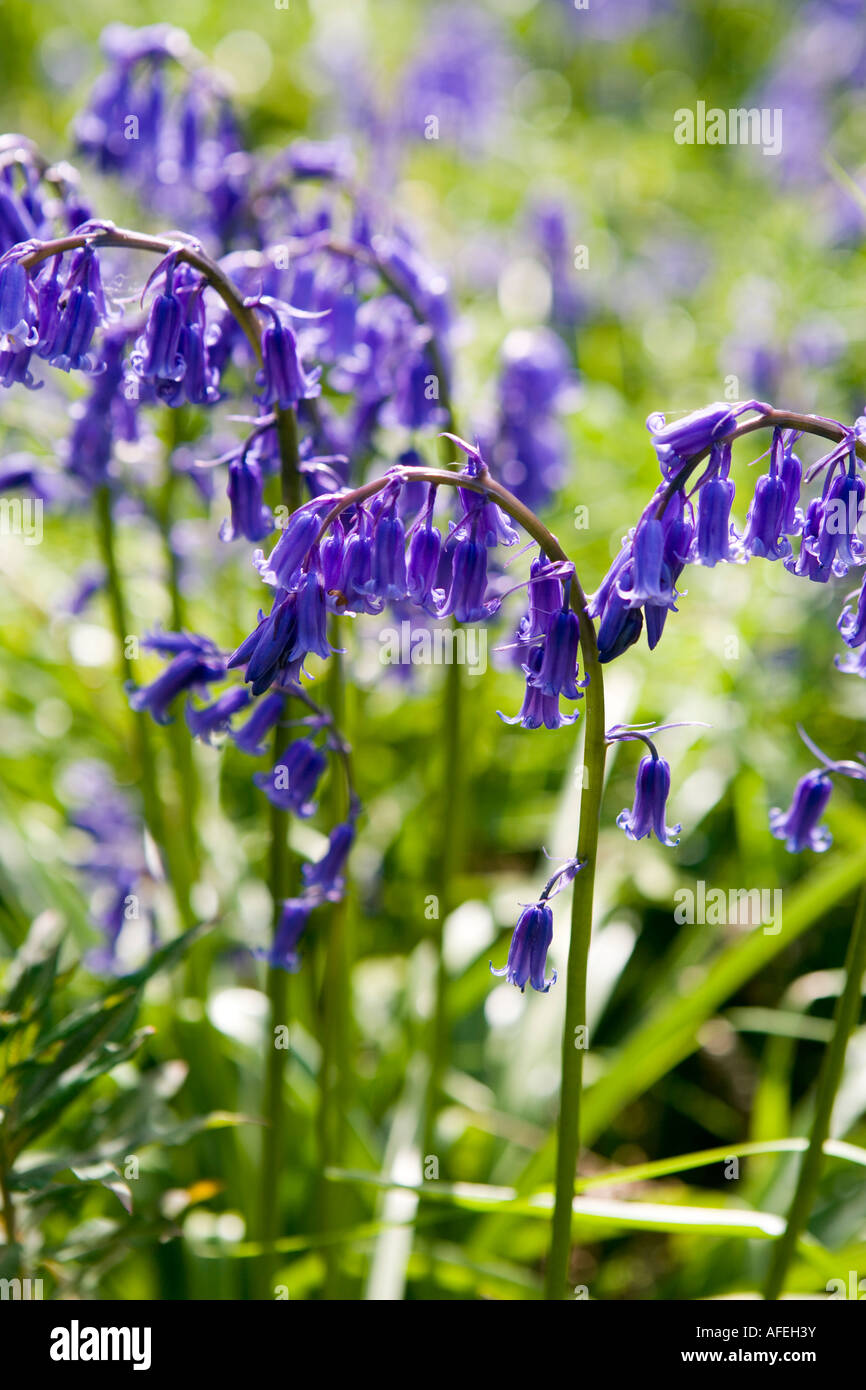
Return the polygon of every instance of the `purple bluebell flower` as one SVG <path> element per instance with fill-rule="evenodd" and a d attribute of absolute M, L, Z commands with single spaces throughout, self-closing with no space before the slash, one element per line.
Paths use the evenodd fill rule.
<path fill-rule="evenodd" d="M 407 567 L 407 585 L 408 595 L 414 603 L 431 613 L 436 613 L 446 597 L 441 589 L 435 588 L 442 551 L 442 537 L 428 516 L 424 524 L 416 528 L 412 533 L 409 544 Z"/>
<path fill-rule="evenodd" d="M 290 653 L 295 646 L 297 633 L 297 596 L 293 592 L 274 605 L 271 613 L 229 658 L 228 667 L 246 666 L 245 681 L 251 685 L 254 697 L 263 694 L 279 676 L 282 680 L 296 681 L 300 666 L 292 670 Z"/>
<path fill-rule="evenodd" d="M 88 373 L 96 371 L 96 361 L 90 350 L 95 331 L 107 315 L 98 258 L 93 248 L 89 244 L 76 253 L 67 279 L 56 325 L 52 326 L 51 344 L 48 356 L 51 365 L 63 371 L 78 370 Z"/>
<path fill-rule="evenodd" d="M 172 722 L 169 710 L 175 699 L 184 691 L 198 691 L 225 676 L 226 666 L 221 658 L 207 657 L 200 652 L 187 650 L 176 656 L 158 677 L 147 686 L 137 687 L 130 683 L 127 688 L 131 707 L 137 711 L 148 710 L 157 724 L 165 724 Z"/>
<path fill-rule="evenodd" d="M 254 783 L 263 790 L 273 805 L 284 811 L 289 811 L 302 818 L 309 818 L 317 809 L 313 797 L 319 780 L 327 765 L 326 755 L 307 739 L 297 739 L 290 744 L 279 758 L 271 772 L 256 773 L 253 777 Z"/>
<path fill-rule="evenodd" d="M 824 770 L 816 769 L 800 779 L 795 788 L 791 807 L 786 811 L 774 807 L 770 813 L 770 828 L 774 837 L 785 841 L 787 850 L 795 854 L 808 848 L 819 853 L 827 850 L 832 842 L 832 836 L 828 830 L 818 824 L 825 809 L 832 791 L 831 779 Z"/>
<path fill-rule="evenodd" d="M 731 433 L 739 416 L 750 408 L 765 413 L 770 407 L 753 400 L 746 402 L 717 402 L 690 413 L 678 421 L 666 424 L 664 414 L 656 413 L 647 418 L 647 427 L 653 437 L 652 441 L 664 476 L 669 478 L 690 458 L 705 451 L 711 444 Z"/>
<path fill-rule="evenodd" d="M 154 298 L 144 333 L 137 343 L 131 358 L 132 366 L 141 379 L 154 384 L 159 381 L 179 382 L 184 375 L 185 365 L 180 350 L 181 334 L 184 322 L 184 307 L 174 287 L 175 257 L 170 255 L 164 264 L 164 283 L 161 293 Z"/>
<path fill-rule="evenodd" d="M 844 607 L 837 624 L 838 629 L 846 645 L 853 648 L 863 645 L 866 641 L 866 580 L 863 581 L 857 600 L 856 608 L 851 605 L 850 600 Z"/>
<path fill-rule="evenodd" d="M 256 702 L 251 715 L 240 728 L 230 730 L 231 736 L 238 749 L 251 757 L 263 756 L 267 750 L 264 740 L 266 736 L 282 718 L 285 707 L 285 696 L 276 692 L 265 696 Z"/>
<path fill-rule="evenodd" d="M 291 659 L 305 656 L 311 653 L 325 660 L 332 654 L 326 633 L 327 613 L 325 593 L 321 576 L 312 569 L 302 576 L 296 591 L 296 632 L 295 641 L 289 653 Z"/>
<path fill-rule="evenodd" d="M 291 588 L 321 528 L 323 506 L 328 508 L 334 504 L 326 499 L 316 499 L 315 502 L 305 504 L 291 515 L 267 561 L 263 574 L 269 576 L 281 588 Z"/>
<path fill-rule="evenodd" d="M 648 754 L 641 759 L 637 772 L 635 799 L 632 809 L 624 809 L 617 818 L 616 824 L 624 830 L 628 838 L 636 840 L 655 834 L 660 843 L 666 846 L 676 846 L 681 826 L 667 827 L 665 823 L 666 807 L 670 789 L 670 765 L 658 755 Z"/>
<path fill-rule="evenodd" d="M 0 347 L 3 351 L 20 352 L 37 344 L 39 334 L 34 322 L 34 294 L 28 273 L 19 260 L 14 258 L 5 261 L 0 267 Z"/>
<path fill-rule="evenodd" d="M 491 608 L 485 601 L 487 585 L 487 550 L 484 544 L 479 542 L 474 533 L 457 541 L 451 554 L 452 566 L 450 589 L 438 616 L 453 615 L 459 623 L 479 622 L 490 616 Z"/>
<path fill-rule="evenodd" d="M 216 645 L 206 636 L 185 630 L 177 631 L 167 631 L 158 627 L 143 637 L 141 645 L 147 650 L 154 651 L 164 656 L 173 656 L 185 653 L 198 654 L 205 658 L 216 658 L 219 654 Z"/>
<path fill-rule="evenodd" d="M 242 688 L 234 688 L 223 693 L 213 703 L 202 708 L 196 708 L 191 701 L 187 701 L 185 712 L 186 723 L 193 737 L 199 738 L 206 743 L 210 743 L 212 734 L 230 731 L 232 716 L 251 702 L 249 692 Z"/>
<path fill-rule="evenodd" d="M 731 562 L 731 541 L 736 537 L 731 522 L 731 510 L 736 489 L 729 477 L 731 461 L 731 445 L 726 443 L 713 446 L 710 464 L 714 471 L 698 489 L 697 521 L 691 556 L 695 562 L 713 568 L 718 562 Z"/>
<path fill-rule="evenodd" d="M 408 594 L 406 569 L 405 532 L 403 524 L 395 510 L 396 499 L 392 499 L 378 514 L 373 527 L 370 578 L 365 587 L 368 592 L 381 598 L 390 603 L 402 601 Z"/>
<path fill-rule="evenodd" d="M 263 390 L 257 401 L 266 408 L 277 406 L 282 409 L 294 408 L 299 401 L 317 397 L 320 393 L 318 367 L 307 373 L 302 364 L 294 332 L 288 324 L 283 322 L 281 315 L 293 312 L 286 306 L 281 306 L 267 297 L 254 303 L 269 314 L 271 320 L 263 330 L 261 344 L 262 364 L 255 381 Z"/>
<path fill-rule="evenodd" d="M 830 566 L 837 577 L 846 574 L 850 566 L 863 563 L 864 547 L 858 531 L 866 485 L 857 470 L 857 454 L 851 449 L 847 471 L 844 467 L 835 477 L 830 470 L 822 501 L 817 537 L 803 542 L 817 555 L 821 569 Z"/>
<path fill-rule="evenodd" d="M 307 924 L 311 912 L 316 904 L 313 900 L 302 897 L 288 899 L 283 902 L 272 945 L 266 949 L 257 949 L 254 953 L 258 958 L 266 961 L 270 966 L 295 973 L 300 969 L 300 958 L 297 948 Z"/>
<path fill-rule="evenodd" d="M 827 583 L 831 577 L 832 571 L 830 564 L 822 564 L 817 553 L 818 538 L 823 517 L 823 502 L 821 498 L 813 498 L 808 505 L 803 525 L 800 549 L 797 556 L 790 555 L 783 562 L 786 569 L 796 575 L 817 583 Z"/>
<path fill-rule="evenodd" d="M 355 822 L 353 816 L 336 826 L 329 836 L 328 849 L 319 861 L 302 865 L 301 871 L 306 891 L 326 901 L 339 901 L 343 894 L 345 886 L 344 868 L 355 837 Z"/>
<path fill-rule="evenodd" d="M 570 715 L 564 714 L 559 710 L 559 696 L 555 694 L 548 694 L 536 684 L 540 675 L 544 658 L 544 651 L 540 646 L 530 652 L 527 661 L 522 667 L 527 678 L 523 703 L 520 711 L 516 716 L 508 717 L 497 711 L 499 716 L 506 724 L 519 725 L 528 729 L 543 727 L 554 729 L 574 723 L 578 716 L 576 712 Z"/>
<path fill-rule="evenodd" d="M 7 389 L 15 385 L 22 385 L 29 390 L 40 390 L 45 383 L 36 381 L 30 368 L 32 349 L 25 349 L 21 351 L 0 351 L 0 385 Z"/>
<path fill-rule="evenodd" d="M 530 641 L 546 635 L 551 629 L 563 607 L 563 590 L 561 581 L 550 562 L 540 552 L 530 565 L 529 600 L 529 613 L 522 625 L 521 636 L 526 640 Z"/>
<path fill-rule="evenodd" d="M 620 585 L 629 593 L 632 586 L 631 543 L 626 542 L 596 592 L 591 598 L 587 609 L 589 616 L 600 620 L 597 638 L 600 662 L 606 663 L 619 656 L 638 640 L 643 627 L 643 614 L 639 608 L 633 608 L 620 592 Z"/>
<path fill-rule="evenodd" d="M 251 542 L 263 540 L 272 533 L 274 526 L 273 514 L 263 501 L 264 482 L 260 464 L 245 451 L 237 458 L 229 460 L 228 497 L 231 508 L 231 518 L 223 521 L 219 532 L 221 541 L 231 542 L 241 537 Z"/>
<path fill-rule="evenodd" d="M 535 991 L 547 993 L 557 977 L 555 970 L 549 980 L 545 979 L 547 955 L 553 937 L 553 911 L 548 901 L 543 900 L 523 908 L 512 937 L 506 965 L 500 969 L 490 969 L 494 975 L 501 976 L 524 992 L 527 981 Z"/>
<path fill-rule="evenodd" d="M 579 687 L 576 681 L 580 630 L 578 617 L 571 609 L 562 609 L 557 615 L 543 643 L 541 664 L 537 674 L 529 674 L 528 683 L 534 685 L 546 695 L 561 696 L 571 700 L 582 698 L 584 683 Z"/>
<path fill-rule="evenodd" d="M 784 559 L 791 554 L 791 543 L 783 532 L 787 500 L 783 483 L 771 464 L 771 471 L 758 479 L 743 535 L 743 545 L 745 553 L 771 560 Z"/>

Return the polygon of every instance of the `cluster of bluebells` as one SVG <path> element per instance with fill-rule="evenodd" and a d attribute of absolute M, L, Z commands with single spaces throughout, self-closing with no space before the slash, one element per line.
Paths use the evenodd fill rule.
<path fill-rule="evenodd" d="M 286 417 L 291 416 L 304 495 L 271 548 L 252 554 L 269 599 L 254 628 L 231 654 L 198 633 L 156 631 L 143 643 L 167 662 L 151 684 L 128 689 L 132 706 L 162 724 L 174 718 L 180 700 L 191 735 L 205 743 L 226 737 L 251 758 L 273 749 L 277 760 L 253 782 L 278 810 L 305 819 L 316 813 L 318 786 L 331 761 L 348 771 L 348 751 L 328 715 L 312 702 L 304 685 L 310 660 L 328 661 L 333 617 L 409 609 L 421 620 L 479 624 L 495 618 L 507 594 L 498 553 L 519 543 L 518 531 L 483 486 L 495 473 L 526 507 L 543 507 L 564 477 L 565 443 L 559 416 L 576 381 L 564 341 L 549 329 L 515 331 L 503 346 L 497 422 L 481 448 L 448 434 L 467 457 L 444 508 L 417 448 L 419 433 L 452 430 L 449 285 L 400 227 L 377 228 L 372 200 L 354 187 L 355 164 L 346 143 L 301 141 L 266 162 L 246 153 L 227 98 L 179 31 L 163 24 L 138 31 L 114 24 L 103 38 L 108 66 L 76 127 L 80 146 L 103 170 L 121 175 L 162 214 L 182 207 L 188 231 L 160 239 L 161 257 L 142 291 L 120 298 L 129 252 L 143 241 L 95 218 L 81 199 L 74 170 L 48 167 L 19 136 L 0 140 L 0 386 L 41 389 L 46 368 L 83 377 L 88 389 L 71 407 L 72 430 L 60 458 L 78 491 L 117 486 L 116 446 L 141 439 L 144 406 L 213 408 L 254 379 L 249 433 L 211 465 L 226 468 L 229 511 L 220 538 L 264 547 L 278 520 L 265 498 L 270 479 L 281 469 Z M 521 709 L 505 722 L 550 730 L 574 723 L 587 681 L 580 679 L 581 624 L 595 618 L 600 661 L 615 660 L 645 633 L 653 649 L 681 596 L 685 567 L 779 560 L 793 575 L 824 584 L 866 564 L 858 525 L 866 489 L 858 451 L 866 438 L 866 420 L 847 430 L 829 421 L 842 440 L 803 474 L 794 430 L 774 429 L 766 471 L 757 479 L 742 526 L 735 522 L 730 440 L 742 415 L 771 409 L 754 401 L 714 404 L 677 421 L 649 417 L 662 479 L 586 611 L 571 563 L 537 550 L 529 565 L 527 610 L 514 641 L 526 683 Z M 341 896 L 360 807 L 349 780 L 349 809 L 319 861 L 304 866 L 302 892 L 286 902 L 267 960 L 291 971 L 311 911 Z M 627 836 L 674 846 L 680 827 L 665 823 L 671 771 L 644 729 L 614 729 L 608 740 L 644 739 L 633 804 L 616 821 Z M 546 991 L 545 963 L 552 932 L 550 898 L 578 872 L 572 860 L 521 915 L 503 973 L 515 984 Z M 830 843 L 819 824 L 834 773 L 861 777 L 860 764 L 831 763 L 821 754 L 821 766 L 799 784 L 790 812 L 773 811 L 772 830 L 793 850 Z M 837 626 L 848 651 L 839 669 L 866 677 L 866 601 L 862 586 L 848 597 Z M 420 64 L 418 81 L 470 111 L 478 85 L 434 54 Z M 536 228 L 553 275 L 564 278 L 564 224 L 553 208 Z M 48 499 L 55 489 L 26 458 L 0 472 L 0 488 L 29 486 Z M 397 463 L 376 481 L 356 486 L 394 428 L 407 438 Z M 577 310 L 560 294 L 554 322 L 570 330 Z M 107 257 L 119 257 L 122 279 L 111 281 Z M 298 702 L 312 712 L 299 721 L 287 718 Z M 820 477 L 821 493 L 808 499 L 804 487 Z"/>

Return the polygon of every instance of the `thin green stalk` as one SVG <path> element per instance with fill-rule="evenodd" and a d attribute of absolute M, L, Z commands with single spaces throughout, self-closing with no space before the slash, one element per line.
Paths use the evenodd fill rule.
<path fill-rule="evenodd" d="M 263 1110 L 265 1121 L 261 1149 L 260 1236 L 266 1252 L 258 1265 L 258 1297 L 273 1298 L 273 1278 L 278 1258 L 275 1248 L 280 1225 L 279 1180 L 283 1159 L 283 1138 L 286 1127 L 284 1096 L 285 1072 L 289 1050 L 277 1046 L 277 1029 L 288 1027 L 289 990 L 286 971 L 269 966 L 267 974 L 270 1026 L 264 1084 Z M 270 865 L 269 884 L 272 902 L 274 932 L 281 916 L 283 900 L 289 895 L 290 863 L 288 840 L 289 814 L 271 805 L 270 826 Z M 277 412 L 277 428 L 281 457 L 280 487 L 282 504 L 291 514 L 301 501 L 297 418 L 293 410 Z M 274 758 L 276 764 L 283 750 L 285 731 L 278 724 L 274 732 Z"/>
<path fill-rule="evenodd" d="M 586 693 L 584 769 L 577 848 L 580 868 L 574 880 L 566 988 L 566 1003 L 562 1045 L 561 1099 L 558 1126 L 555 1200 L 550 1251 L 546 1271 L 546 1298 L 559 1301 L 566 1296 L 570 1248 L 574 1189 L 580 1138 L 580 1118 L 584 1055 L 587 1045 L 586 989 L 588 957 L 592 930 L 593 897 L 606 748 L 603 678 L 592 623 L 580 608 L 581 635 L 586 675 L 590 678 Z"/>
<path fill-rule="evenodd" d="M 325 963 L 321 991 L 322 1056 L 320 1073 L 319 1134 L 321 1169 L 319 1202 L 322 1232 L 336 1230 L 349 1223 L 344 1218 L 348 1189 L 328 1181 L 325 1174 L 331 1167 L 348 1167 L 346 1150 L 351 1067 L 351 949 L 348 893 L 338 902 L 330 905 L 325 923 Z M 327 680 L 327 704 L 335 723 L 346 734 L 346 694 L 343 661 L 338 650 L 329 661 Z M 338 1244 L 329 1242 L 324 1249 L 325 1269 L 324 1298 L 334 1300 L 343 1297 L 342 1252 Z M 348 795 L 344 780 L 335 765 L 328 792 L 328 807 L 331 823 L 340 822 L 348 813 Z M 333 646 L 339 649 L 338 618 L 332 618 L 330 639 Z"/>
<path fill-rule="evenodd" d="M 845 965 L 845 983 L 834 1013 L 833 1033 L 823 1057 L 818 1079 L 816 1101 L 808 1148 L 802 1161 L 784 1232 L 774 1246 L 764 1291 L 765 1300 L 777 1300 L 783 1292 L 788 1269 L 800 1236 L 807 1224 L 818 1189 L 823 1159 L 823 1147 L 829 1135 L 834 1103 L 842 1075 L 849 1038 L 858 1021 L 861 1002 L 863 977 L 866 970 L 866 882 L 861 889 Z"/>
<path fill-rule="evenodd" d="M 425 1156 L 433 1152 L 436 1118 L 449 1052 L 448 980 L 444 952 L 445 921 L 454 906 L 454 881 L 457 869 L 461 822 L 460 809 L 462 804 L 461 775 L 463 768 L 461 744 L 462 728 L 463 681 L 460 664 L 456 660 L 447 665 L 443 691 L 439 804 L 439 833 L 436 839 L 435 884 L 437 903 L 434 943 L 437 957 L 435 998 L 430 1030 L 428 1083 L 423 1136 L 423 1151 Z"/>
<path fill-rule="evenodd" d="M 167 833 L 164 813 L 156 782 L 154 754 L 146 712 L 133 711 L 132 716 L 136 756 L 141 787 L 145 824 L 164 858 L 180 918 L 185 926 L 191 926 L 194 920 L 189 901 L 189 884 L 182 856 L 175 855 Z M 95 503 L 100 551 L 106 574 L 106 586 L 124 682 L 133 681 L 132 663 L 127 648 L 127 640 L 131 634 L 121 575 L 117 559 L 111 490 L 106 484 L 96 490 Z"/>

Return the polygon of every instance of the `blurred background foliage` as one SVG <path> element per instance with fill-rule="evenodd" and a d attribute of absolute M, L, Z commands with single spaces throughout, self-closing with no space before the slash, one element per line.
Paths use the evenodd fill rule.
<path fill-rule="evenodd" d="M 460 312 L 454 379 L 459 428 L 469 437 L 492 416 L 499 353 L 507 333 L 549 322 L 564 291 L 573 311 L 562 331 L 579 367 L 579 391 L 566 416 L 569 469 L 545 516 L 593 590 L 655 485 L 658 470 L 643 422 L 651 411 L 682 412 L 728 395 L 851 419 L 863 410 L 864 195 L 849 186 L 865 165 L 866 111 L 857 99 L 866 53 L 860 4 L 619 3 L 511 0 L 450 7 L 395 0 L 291 0 L 289 11 L 245 3 L 91 1 L 77 12 L 40 0 L 4 0 L 0 72 L 0 126 L 32 136 L 51 159 L 71 155 L 70 123 L 99 69 L 98 36 L 106 22 L 175 22 L 232 82 L 251 143 L 278 149 L 297 136 L 351 135 L 365 177 L 450 280 Z M 854 892 L 864 873 L 866 810 L 855 784 L 839 785 L 828 818 L 836 843 L 825 859 L 791 857 L 769 835 L 767 817 L 811 763 L 795 733 L 798 722 L 834 757 L 864 747 L 862 684 L 834 671 L 840 596 L 759 563 L 690 572 L 689 591 L 654 655 L 642 644 L 609 670 L 609 720 L 704 720 L 666 736 L 680 847 L 627 843 L 613 820 L 633 796 L 634 749 L 616 748 L 606 794 L 591 984 L 587 1176 L 632 1163 L 805 1133 L 820 1050 L 839 984 Z M 288 1135 L 280 1194 L 285 1241 L 276 1281 L 294 1297 L 537 1298 L 547 1231 L 538 1214 L 493 1215 L 459 1183 L 533 1190 L 550 1182 L 564 990 L 526 998 L 488 973 L 504 960 L 518 903 L 534 899 L 552 858 L 573 854 L 581 762 L 573 731 L 527 732 L 496 719 L 519 708 L 523 683 L 506 651 L 521 599 L 490 632 L 490 671 L 467 680 L 460 907 L 445 924 L 452 1050 L 433 1148 L 441 1186 L 426 1197 L 322 1175 L 319 1073 L 327 939 L 311 930 L 293 983 Z M 242 758 L 196 744 L 201 844 L 193 904 L 215 926 L 147 987 L 138 1022 L 155 1030 L 117 1071 L 93 1080 L 97 1116 L 149 1086 L 188 1143 L 144 1150 L 128 1219 L 99 1182 L 63 1195 L 31 1240 L 55 1291 L 113 1298 L 229 1298 L 249 1295 L 265 1017 L 260 968 L 246 949 L 268 933 L 264 822 Z M 355 1068 L 338 1086 L 342 1170 L 415 1180 L 422 1118 L 418 1068 L 433 991 L 430 830 L 441 811 L 440 670 L 397 673 L 380 665 L 376 618 L 347 633 L 347 719 L 365 811 L 347 917 L 354 968 L 347 1019 Z M 69 599 L 95 552 L 92 517 L 51 518 L 41 547 L 4 537 L 0 589 L 0 933 L 9 959 L 31 931 L 63 930 L 70 960 L 96 944 L 79 833 L 70 828 L 69 768 L 97 758 L 127 784 L 128 715 L 103 600 L 75 615 Z M 573 1280 L 595 1298 L 697 1298 L 754 1290 L 766 1250 L 753 1231 L 589 1212 L 577 1221 Z M 188 624 L 232 648 L 247 631 L 260 599 L 246 550 L 213 544 L 225 506 L 220 486 L 210 504 L 183 479 L 176 530 Z M 742 1157 L 736 1181 L 720 1161 L 600 1194 L 690 1209 L 781 1212 L 792 1181 L 791 1155 Z M 812 1227 L 817 1246 L 794 1270 L 793 1286 L 809 1294 L 864 1264 L 866 1190 L 856 1168 L 831 1159 Z M 786 146 L 778 160 L 746 147 L 681 147 L 673 141 L 673 111 L 701 99 L 724 108 L 763 102 L 783 107 Z M 673 894 L 700 881 L 718 887 L 783 889 L 783 930 L 676 924 Z M 120 547 L 136 633 L 172 623 L 164 535 L 131 514 Z M 66 412 L 10 391 L 2 396 L 2 449 L 50 456 L 69 425 Z M 475 98 L 447 105 L 439 140 L 424 139 L 423 63 L 444 46 Z M 853 1039 L 835 1132 L 866 1143 L 866 1030 Z M 148 211 L 86 169 L 86 185 L 101 214 L 159 231 Z M 168 730 L 155 730 L 159 777 L 179 836 L 187 804 Z M 535 231 L 540 207 L 560 207 L 568 240 L 559 285 Z M 95 998 L 103 986 L 82 967 L 65 985 L 73 1008 Z M 154 421 L 167 447 L 200 434 L 201 420 Z M 568 895 L 558 899 L 552 964 L 564 967 Z M 748 440 L 735 460 L 740 523 L 750 482 Z M 75 1152 L 80 1136 L 63 1122 L 50 1136 L 52 1153 Z M 337 1214 L 346 1239 L 321 1245 L 322 1210 Z M 213 1111 L 250 1120 L 193 1134 Z M 158 891 L 153 906 L 164 936 L 175 928 Z M 303 827 L 295 847 L 315 851 L 319 832 Z"/>

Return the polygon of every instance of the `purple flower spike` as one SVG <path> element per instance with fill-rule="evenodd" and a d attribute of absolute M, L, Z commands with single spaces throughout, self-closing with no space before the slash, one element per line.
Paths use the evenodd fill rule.
<path fill-rule="evenodd" d="M 336 826 L 330 835 L 328 848 L 321 860 L 302 866 L 302 876 L 306 891 L 326 901 L 339 901 L 343 894 L 345 883 L 343 871 L 355 837 L 354 818 Z"/>
<path fill-rule="evenodd" d="M 818 825 L 832 791 L 832 782 L 826 772 L 816 769 L 800 779 L 795 789 L 791 806 L 786 812 L 774 807 L 770 813 L 770 829 L 775 838 L 785 841 L 787 851 L 797 854 L 806 848 L 819 853 L 826 851 L 832 842 L 832 836 L 826 828 Z"/>
<path fill-rule="evenodd" d="M 281 718 L 285 705 L 285 697 L 278 693 L 272 693 L 259 700 L 255 706 L 253 712 L 240 729 L 230 731 L 234 742 L 239 750 L 250 756 L 262 756 L 266 753 L 265 737 Z"/>
<path fill-rule="evenodd" d="M 540 901 L 526 907 L 520 915 L 512 937 L 506 966 L 500 969 L 490 969 L 494 975 L 503 976 L 523 992 L 528 981 L 535 991 L 546 993 L 557 978 L 555 970 L 550 980 L 545 980 L 546 961 L 553 934 L 553 916 L 552 909 L 547 901 Z"/>
<path fill-rule="evenodd" d="M 302 818 L 307 818 L 316 812 L 316 804 L 312 799 L 319 780 L 327 765 L 326 755 L 308 740 L 298 739 L 291 743 L 278 760 L 271 772 L 254 773 L 253 782 L 264 791 L 270 802 L 281 810 L 288 811 Z"/>
<path fill-rule="evenodd" d="M 670 767 L 665 760 L 657 756 L 648 755 L 642 758 L 637 771 L 635 799 L 631 811 L 624 809 L 617 818 L 617 825 L 624 830 L 628 838 L 638 840 L 654 833 L 661 844 L 670 847 L 677 845 L 681 826 L 667 827 L 665 823 L 666 806 L 670 788 Z"/>
<path fill-rule="evenodd" d="M 264 960 L 273 967 L 296 973 L 300 968 L 300 958 L 297 947 L 305 929 L 311 912 L 316 904 L 313 900 L 302 898 L 292 898 L 284 901 L 272 946 L 268 949 L 258 949 L 253 953 L 260 959 Z"/>

